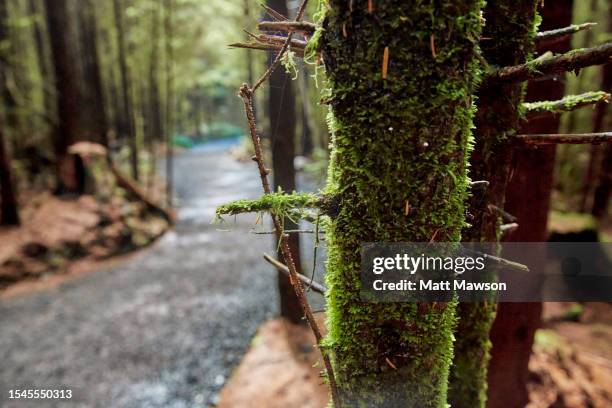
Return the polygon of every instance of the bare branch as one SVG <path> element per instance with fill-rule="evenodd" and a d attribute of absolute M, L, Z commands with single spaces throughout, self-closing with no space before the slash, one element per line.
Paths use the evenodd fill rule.
<path fill-rule="evenodd" d="M 486 207 L 490 210 L 488 211 L 494 212 L 501 216 L 504 221 L 510 223 L 514 223 L 518 220 L 517 217 L 509 213 L 495 205 L 491 204 L 490 204 Z"/>
<path fill-rule="evenodd" d="M 549 75 L 572 71 L 576 71 L 589 66 L 604 64 L 611 61 L 612 53 L 612 41 L 604 44 L 590 48 L 580 49 L 574 50 L 560 55 L 537 59 L 520 65 L 500 68 L 489 73 L 484 77 L 483 86 L 489 86 L 493 84 L 520 82 L 534 79 L 544 77 Z"/>
<path fill-rule="evenodd" d="M 538 32 L 535 39 L 536 44 L 541 47 L 548 47 L 552 45 L 565 40 L 572 35 L 576 33 L 584 30 L 588 30 L 598 23 L 588 22 L 582 24 L 576 25 L 574 24 L 567 27 L 542 32 Z"/>
<path fill-rule="evenodd" d="M 261 7 L 266 11 L 266 13 L 276 20 L 279 21 L 287 21 L 287 18 L 270 7 L 263 3 L 260 3 Z"/>
<path fill-rule="evenodd" d="M 589 92 L 578 95 L 570 95 L 555 101 L 541 101 L 529 103 L 524 103 L 523 105 L 526 110 L 529 119 L 544 117 L 550 115 L 558 115 L 565 112 L 573 111 L 582 107 L 594 105 L 601 102 L 609 102 L 611 94 L 601 91 L 596 92 Z"/>
<path fill-rule="evenodd" d="M 476 181 L 472 181 L 469 183 L 469 187 L 473 189 L 483 188 L 488 188 L 489 184 L 490 184 L 489 181 L 485 180 L 478 180 Z"/>
<path fill-rule="evenodd" d="M 308 323 L 316 339 L 326 370 L 334 406 L 338 407 L 342 406 L 340 397 L 329 353 L 326 349 L 322 348 L 323 336 L 306 297 L 304 291 L 288 242 L 288 235 L 283 233 L 279 237 L 281 253 L 287 265 L 290 281 Z M 254 146 L 255 152 L 253 159 L 257 164 L 263 189 L 266 195 L 271 193 L 268 177 L 268 171 L 265 166 L 262 152 L 260 139 L 257 133 L 253 105 L 254 92 L 258 85 L 267 79 L 278 63 L 290 42 L 292 33 L 289 33 L 287 41 L 277 56 L 273 64 L 251 89 L 246 83 L 240 87 L 239 95 L 243 102 L 251 138 Z M 282 231 L 282 220 L 279 215 L 271 214 L 274 226 L 277 231 Z M 302 18 L 307 0 L 303 0 L 297 15 L 296 21 Z"/>
<path fill-rule="evenodd" d="M 503 233 L 514 231 L 517 229 L 518 229 L 519 225 L 518 223 L 507 223 L 509 224 L 504 224 L 500 226 L 500 231 Z"/>
<path fill-rule="evenodd" d="M 323 295 L 324 295 L 327 290 L 327 288 L 321 284 L 315 281 L 311 281 L 308 277 L 298 273 L 297 275 L 300 280 L 301 281 L 306 284 L 309 284 L 312 290 Z M 264 252 L 263 258 L 268 262 L 274 266 L 280 271 L 289 276 L 289 268 L 285 265 L 280 262 Z"/>
<path fill-rule="evenodd" d="M 260 31 L 272 31 L 295 32 L 303 33 L 311 36 L 315 31 L 317 26 L 314 23 L 302 21 L 277 21 L 273 22 L 267 21 L 261 22 L 256 25 Z"/>
<path fill-rule="evenodd" d="M 229 45 L 230 47 L 239 48 L 244 48 L 260 50 L 273 51 L 279 51 L 283 48 L 282 44 L 269 43 L 249 42 L 244 43 L 234 43 Z M 296 47 L 292 43 L 290 50 L 294 52 L 298 57 L 303 58 L 304 54 L 304 48 L 300 48 Z"/>
<path fill-rule="evenodd" d="M 612 143 L 612 132 L 603 132 L 601 133 L 567 134 L 530 134 L 516 135 L 515 138 L 518 142 L 529 145 L 560 144 L 591 144 Z"/>
<path fill-rule="evenodd" d="M 278 66 L 280 62 L 282 57 L 289 47 L 293 36 L 293 32 L 289 32 L 286 40 L 282 47 L 269 67 L 259 79 L 252 87 L 250 90 L 253 93 L 269 78 L 272 73 Z M 308 0 L 303 0 L 299 8 L 294 21 L 299 22 L 303 17 Z"/>

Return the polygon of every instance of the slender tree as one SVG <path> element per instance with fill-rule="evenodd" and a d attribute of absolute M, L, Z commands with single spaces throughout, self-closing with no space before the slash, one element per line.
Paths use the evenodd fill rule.
<path fill-rule="evenodd" d="M 90 0 L 83 0 L 77 9 L 79 18 L 81 42 L 81 50 L 83 61 L 84 82 L 85 94 L 87 98 L 87 111 L 86 126 L 91 134 L 90 140 L 94 140 L 107 146 L 108 142 L 107 138 L 108 126 L 107 116 L 105 110 L 105 104 L 102 80 L 98 50 L 98 38 L 96 12 L 94 3 Z"/>
<path fill-rule="evenodd" d="M 294 86 L 290 76 L 282 68 L 274 71 L 270 77 L 269 84 L 270 139 L 272 146 L 272 165 L 274 188 L 275 192 L 279 189 L 286 192 L 293 192 L 296 188 L 296 177 L 294 165 L 296 132 L 296 112 Z M 280 315 L 295 323 L 302 322 L 302 313 L 300 305 L 287 276 L 278 271 L 278 283 L 280 299 Z M 299 238 L 298 234 L 292 234 L 289 239 L 289 243 L 294 261 L 299 271 L 300 263 L 300 251 Z M 288 16 L 288 11 L 286 0 L 268 0 L 268 6 L 284 16 Z M 285 229 L 296 229 L 298 224 L 286 217 L 285 222 Z"/>
<path fill-rule="evenodd" d="M 484 84 L 478 91 L 478 108 L 475 119 L 475 149 L 470 160 L 471 168 L 470 175 L 473 180 L 485 180 L 490 183 L 487 190 L 472 195 L 470 206 L 473 217 L 470 228 L 464 233 L 463 240 L 478 242 L 496 242 L 499 238 L 499 214 L 492 208 L 503 208 L 506 187 L 511 168 L 512 138 L 518 131 L 522 114 L 524 87 L 521 83 L 499 84 Z M 487 395 L 487 370 L 490 348 L 489 331 L 494 319 L 496 305 L 492 302 L 460 303 L 454 358 L 450 382 L 450 401 L 452 406 L 461 408 L 484 407 Z M 484 12 L 486 23 L 482 36 L 492 39 L 481 43 L 483 55 L 489 65 L 499 66 L 516 65 L 527 61 L 533 48 L 536 31 L 536 0 L 508 1 L 488 2 Z"/>
<path fill-rule="evenodd" d="M 528 303 L 500 303 L 490 336 L 493 345 L 488 376 L 489 390 L 489 407 L 524 407 L 528 401 L 527 385 L 528 375 L 528 365 L 535 333 L 540 324 L 542 304 L 538 302 Z M 515 148 L 512 174 L 506 192 L 506 211 L 516 217 L 520 226 L 504 240 L 518 242 L 542 242 L 547 240 L 547 225 L 554 172 L 556 145 Z M 540 31 L 551 30 L 569 26 L 572 21 L 573 0 L 562 0 L 546 4 L 542 9 L 542 21 Z M 548 79 L 529 82 L 525 99 L 529 102 L 563 98 L 566 83 L 560 75 Z M 551 115 L 535 118 L 527 117 L 528 121 L 521 126 L 521 133 L 558 133 L 561 115 Z M 550 46 L 537 48 L 539 54 L 549 51 L 560 53 L 568 51 L 571 45 L 571 37 L 567 38 Z M 512 399 L 508 400 L 507 395 L 513 395 Z"/>
<path fill-rule="evenodd" d="M 28 13 L 32 20 L 32 25 L 34 44 L 36 52 L 38 67 L 42 81 L 42 88 L 44 113 L 47 123 L 53 125 L 57 120 L 55 109 L 54 93 L 53 86 L 52 69 L 50 66 L 50 61 L 47 48 L 45 46 L 46 42 L 45 33 L 44 19 L 40 18 L 44 15 L 40 10 L 39 3 L 34 0 L 28 0 Z"/>
<path fill-rule="evenodd" d="M 164 29 L 165 51 L 166 97 L 165 115 L 166 121 L 165 127 L 166 147 L 166 193 L 167 205 L 171 208 L 173 200 L 173 164 L 172 137 L 174 130 L 175 107 L 174 98 L 174 84 L 173 61 L 174 55 L 172 42 L 173 40 L 173 31 L 172 27 L 173 23 L 173 0 L 164 0 Z"/>
<path fill-rule="evenodd" d="M 121 0 L 113 0 L 113 8 L 115 27 L 116 31 L 121 85 L 121 93 L 123 101 L 123 106 L 125 110 L 125 116 L 127 120 L 126 127 L 128 142 L 130 146 L 130 161 L 132 177 L 137 181 L 139 178 L 139 150 L 134 122 L 134 117 L 131 88 L 131 78 L 127 60 L 124 18 L 124 10 Z"/>
<path fill-rule="evenodd" d="M 159 69 L 161 37 L 160 33 L 161 17 L 161 8 L 156 1 L 151 16 L 151 47 L 149 57 L 148 84 L 148 105 L 146 125 L 149 148 L 152 160 L 151 161 L 152 173 L 149 178 L 148 188 L 151 189 L 156 169 L 157 158 L 155 149 L 156 143 L 160 142 L 164 140 L 164 113 L 162 109 L 162 104 L 159 86 L 160 80 Z"/>
<path fill-rule="evenodd" d="M 78 73 L 76 47 L 72 22 L 68 7 L 67 0 L 45 0 L 45 10 L 51 50 L 57 99 L 57 124 L 55 128 L 53 137 L 57 171 L 58 186 L 57 192 L 83 193 L 84 179 L 82 165 L 75 156 L 68 154 L 68 146 L 79 140 L 81 136 L 80 121 L 80 99 L 78 83 Z"/>
<path fill-rule="evenodd" d="M 472 96 L 478 69 L 474 60 L 481 27 L 480 1 L 425 1 L 421 3 L 382 1 L 354 4 L 350 1 L 333 1 L 328 10 L 321 38 L 322 57 L 328 74 L 333 138 L 327 193 L 338 197 L 341 204 L 338 215 L 326 225 L 328 250 L 327 273 L 328 336 L 325 345 L 334 355 L 334 369 L 344 406 L 393 406 L 443 407 L 446 403 L 448 369 L 452 358 L 455 304 L 370 304 L 359 301 L 360 242 L 458 241 L 464 222 L 464 203 L 467 197 L 467 164 L 472 118 Z M 417 209 L 406 214 L 406 207 Z"/>
<path fill-rule="evenodd" d="M 601 155 L 602 159 L 600 162 L 599 176 L 596 181 L 593 196 L 593 203 L 591 209 L 591 213 L 596 217 L 601 218 L 608 215 L 609 202 L 612 191 L 612 148 L 609 144 L 605 146 Z M 599 104 L 596 109 L 593 120 L 593 131 L 598 132 L 602 131 L 606 125 L 612 125 L 612 119 L 610 119 L 610 107 L 606 104 Z M 608 92 L 612 91 L 612 62 L 601 66 L 601 89 Z M 607 32 L 612 34 L 612 1 L 608 1 L 607 26 Z"/>

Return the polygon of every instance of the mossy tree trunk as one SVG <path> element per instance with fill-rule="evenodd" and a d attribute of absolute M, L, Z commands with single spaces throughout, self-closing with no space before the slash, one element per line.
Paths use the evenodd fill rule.
<path fill-rule="evenodd" d="M 521 105 L 524 95 L 524 85 L 520 83 L 490 85 L 479 88 L 475 122 L 476 128 L 475 133 L 476 145 L 470 162 L 471 166 L 470 177 L 475 180 L 486 180 L 490 182 L 488 189 L 473 194 L 470 205 L 473 215 L 472 225 L 463 236 L 464 241 L 487 242 L 499 241 L 499 215 L 490 205 L 503 208 L 506 188 L 511 167 L 512 149 L 511 137 L 517 133 L 523 115 Z M 487 393 L 487 369 L 491 345 L 489 333 L 495 314 L 495 304 L 491 302 L 463 303 L 459 305 L 459 320 L 456 337 L 455 354 L 451 371 L 449 401 L 453 407 L 464 408 L 485 407 Z M 484 13 L 486 24 L 483 35 L 487 40 L 481 43 L 484 58 L 492 66 L 502 66 L 515 65 L 526 62 L 532 52 L 536 26 L 536 0 L 522 0 L 518 1 L 502 0 L 488 3 Z"/>
<path fill-rule="evenodd" d="M 374 2 L 332 1 L 323 25 L 321 48 L 328 75 L 332 117 L 333 144 L 327 192 L 338 196 L 341 202 L 339 214 L 326 225 L 328 249 L 327 278 L 328 335 L 325 346 L 333 352 L 335 373 L 344 406 L 411 407 L 442 407 L 446 404 L 448 371 L 452 356 L 455 303 L 426 304 L 408 303 L 378 304 L 360 302 L 360 243 L 365 242 L 440 241 L 458 241 L 464 223 L 467 192 L 467 167 L 472 119 L 472 96 L 478 73 L 475 56 L 481 25 L 481 0 L 404 2 L 384 0 Z M 407 203 L 412 210 L 406 216 Z"/>
<path fill-rule="evenodd" d="M 528 395 L 526 384 L 529 373 L 528 366 L 535 333 L 540 323 L 542 304 L 537 302 L 528 303 L 500 303 L 490 334 L 492 344 L 491 359 L 488 376 L 488 406 L 492 408 L 522 408 L 528 403 Z M 553 179 L 556 145 L 544 145 L 536 147 L 521 147 L 514 150 L 514 169 L 506 191 L 506 201 L 505 210 L 518 218 L 520 227 L 505 238 L 504 241 L 521 242 L 542 242 L 547 240 L 547 223 Z M 560 0 L 546 4 L 542 11 L 542 21 L 540 32 L 568 26 L 572 23 L 573 0 Z M 530 102 L 560 99 L 564 96 L 565 81 L 554 78 L 546 80 L 530 81 L 528 85 L 526 100 Z M 550 115 L 543 117 L 531 119 L 522 126 L 521 133 L 558 133 L 560 121 L 560 115 Z M 572 39 L 568 38 L 537 52 L 541 54 L 547 50 L 559 53 L 569 51 Z M 508 399 L 507 395 L 512 395 L 513 399 Z"/>

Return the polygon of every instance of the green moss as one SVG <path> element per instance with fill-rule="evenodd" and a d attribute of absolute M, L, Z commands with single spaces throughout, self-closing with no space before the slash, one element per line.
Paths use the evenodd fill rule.
<path fill-rule="evenodd" d="M 298 209 L 319 207 L 325 199 L 323 196 L 310 193 L 298 193 L 294 192 L 290 194 L 279 192 L 264 195 L 258 199 L 254 200 L 248 199 L 241 199 L 219 206 L 216 210 L 217 217 L 224 215 L 234 215 L 244 213 L 265 211 L 280 216 L 287 216 L 293 210 Z"/>
<path fill-rule="evenodd" d="M 467 189 L 467 160 L 470 148 L 473 110 L 472 95 L 480 72 L 474 57 L 481 28 L 480 1 L 444 1 L 400 2 L 376 1 L 374 12 L 368 13 L 365 3 L 344 1 L 333 1 L 324 22 L 320 47 L 327 71 L 331 112 L 329 120 L 333 143 L 326 193 L 338 196 L 343 204 L 337 217 L 327 221 L 326 227 L 328 249 L 327 272 L 328 335 L 324 346 L 333 352 L 333 364 L 345 407 L 369 406 L 390 407 L 401 406 L 446 407 L 447 376 L 452 356 L 453 329 L 455 325 L 455 303 L 435 304 L 383 304 L 363 303 L 360 299 L 360 243 L 371 241 L 429 241 L 435 233 L 438 241 L 458 241 L 463 227 Z M 389 53 L 387 78 L 382 77 L 383 55 L 386 47 Z M 404 212 L 407 201 L 413 210 L 407 216 Z M 433 35 L 435 50 L 430 45 Z"/>
<path fill-rule="evenodd" d="M 588 92 L 578 95 L 569 95 L 557 101 L 541 101 L 529 103 L 524 103 L 523 105 L 527 113 L 531 114 L 548 113 L 557 114 L 574 110 L 579 107 L 591 105 L 600 102 L 608 101 L 610 98 L 610 94 L 602 91 L 597 91 L 595 92 Z"/>

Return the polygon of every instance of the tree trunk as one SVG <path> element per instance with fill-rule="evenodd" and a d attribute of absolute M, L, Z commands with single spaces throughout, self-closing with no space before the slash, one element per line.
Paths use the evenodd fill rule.
<path fill-rule="evenodd" d="M 612 190 L 612 147 L 608 144 L 602 149 L 601 146 L 593 146 L 594 149 L 603 150 L 601 164 L 599 171 L 593 196 L 593 203 L 591 208 L 591 212 L 595 217 L 600 218 L 607 216 L 610 197 Z M 606 126 L 606 112 L 610 112 L 608 105 L 602 103 L 597 106 L 594 118 L 593 132 L 601 132 Z M 612 91 L 612 62 L 601 67 L 602 72 L 601 89 L 608 92 Z M 607 28 L 608 33 L 612 32 L 612 1 L 608 1 Z M 612 121 L 608 116 L 608 121 L 607 125 L 612 125 Z"/>
<path fill-rule="evenodd" d="M 173 4 L 172 0 L 164 0 L 164 26 L 166 74 L 166 105 L 165 109 L 166 123 L 165 127 L 166 147 L 166 192 L 167 206 L 172 208 L 173 196 L 173 165 L 172 136 L 175 128 L 174 119 L 174 89 L 173 66 L 173 49 L 172 42 L 173 36 L 172 23 L 172 14 Z"/>
<path fill-rule="evenodd" d="M 85 89 L 86 87 L 88 117 L 86 121 L 86 126 L 93 136 L 90 139 L 108 147 L 108 141 L 107 137 L 108 125 L 107 117 L 105 111 L 105 106 L 103 88 L 98 52 L 97 23 L 94 3 L 90 0 L 83 0 L 78 8 L 82 46 L 84 81 Z"/>
<path fill-rule="evenodd" d="M 10 156 L 5 142 L 3 129 L 0 126 L 0 213 L 0 225 L 6 226 L 15 225 L 19 225 L 20 221 L 18 211 L 18 201 L 16 196 L 16 192 L 13 186 L 11 163 Z M 1 4 L 5 1 L 0 1 Z M 0 9 L 2 6 L 0 3 Z"/>
<path fill-rule="evenodd" d="M 28 0 L 28 12 L 33 20 L 32 28 L 38 66 L 42 82 L 42 87 L 44 112 L 47 123 L 51 126 L 55 123 L 56 119 L 55 104 L 53 97 L 52 84 L 52 76 L 47 53 L 45 47 L 45 42 L 42 24 L 38 19 L 39 13 L 36 0 Z"/>
<path fill-rule="evenodd" d="M 301 74 L 298 80 L 300 102 L 301 124 L 301 155 L 306 156 L 311 156 L 314 148 L 313 141 L 313 134 L 310 120 L 311 114 L 309 92 L 309 84 L 308 65 L 300 61 L 300 68 Z"/>
<path fill-rule="evenodd" d="M 132 177 L 137 181 L 139 178 L 139 156 L 137 138 L 135 130 L 132 99 L 130 83 L 131 79 L 129 69 L 127 62 L 125 33 L 124 20 L 124 11 L 122 5 L 121 0 L 113 0 L 114 21 L 116 29 L 121 85 L 121 90 L 127 121 L 126 126 L 128 141 L 130 145 L 130 161 Z"/>
<path fill-rule="evenodd" d="M 463 240 L 467 241 L 495 243 L 499 238 L 499 215 L 488 208 L 491 204 L 503 209 L 507 182 L 510 174 L 512 145 L 509 138 L 519 130 L 524 87 L 522 83 L 485 86 L 478 91 L 478 109 L 475 119 L 475 133 L 476 145 L 470 161 L 471 165 L 470 177 L 474 180 L 486 180 L 490 182 L 489 187 L 482 193 L 475 192 L 470 199 L 470 207 L 473 217 L 470 228 L 464 233 Z M 490 347 L 489 332 L 495 316 L 496 305 L 492 302 L 460 303 L 454 357 L 450 383 L 450 402 L 453 407 L 463 408 L 484 407 L 487 399 L 487 370 Z M 535 32 L 536 0 L 525 0 L 515 1 L 505 0 L 488 3 L 484 11 L 486 23 L 482 37 L 491 39 L 482 42 L 483 55 L 489 65 L 498 66 L 516 65 L 526 61 L 532 49 Z"/>
<path fill-rule="evenodd" d="M 370 7 L 345 0 L 331 2 L 322 31 L 322 58 L 326 65 L 333 117 L 330 121 L 333 140 L 327 192 L 337 196 L 342 204 L 337 215 L 326 226 L 328 250 L 327 273 L 327 298 L 328 336 L 324 345 L 334 353 L 333 366 L 344 406 L 409 407 L 446 407 L 448 371 L 452 356 L 455 303 L 363 303 L 360 297 L 360 247 L 362 242 L 398 242 L 459 241 L 467 196 L 467 165 L 472 117 L 472 98 L 477 72 L 475 41 L 481 35 L 480 1 L 427 1 L 418 3 L 381 0 L 370 3 Z M 405 216 L 406 203 L 415 210 Z"/>
<path fill-rule="evenodd" d="M 295 97 L 292 80 L 282 67 L 273 72 L 269 80 L 269 99 L 270 139 L 272 147 L 272 166 L 274 186 L 274 191 L 281 189 L 286 192 L 295 191 L 296 187 L 295 171 L 294 166 L 296 130 L 296 116 Z M 278 284 L 280 300 L 280 315 L 294 323 L 301 323 L 303 315 L 300 305 L 287 276 L 278 271 Z M 290 234 L 289 242 L 292 255 L 299 272 L 301 264 L 300 259 L 299 234 Z M 285 16 L 289 15 L 285 0 L 268 0 L 268 6 Z M 289 219 L 284 219 L 285 229 L 297 229 L 297 224 Z M 279 257 L 282 256 L 279 248 Z"/>
<path fill-rule="evenodd" d="M 75 49 L 74 32 L 72 25 L 73 20 L 69 13 L 66 0 L 45 0 L 45 9 L 52 55 L 57 99 L 57 124 L 54 131 L 54 147 L 57 167 L 58 193 L 82 193 L 84 189 L 84 169 L 75 156 L 68 154 L 68 147 L 80 139 L 80 98 L 78 86 L 78 72 L 76 64 L 78 60 Z"/>
<path fill-rule="evenodd" d="M 540 324 L 542 304 L 537 302 L 530 303 L 501 303 L 491 330 L 492 351 L 488 377 L 489 381 L 489 408 L 524 407 L 528 402 L 527 382 L 528 378 L 528 366 L 535 333 Z M 513 174 L 506 191 L 506 210 L 518 218 L 519 228 L 508 236 L 507 241 L 516 242 L 543 242 L 547 240 L 547 225 L 554 172 L 556 145 L 517 148 L 514 153 Z M 549 30 L 570 25 L 572 21 L 573 0 L 561 0 L 546 4 L 542 11 L 541 31 Z M 565 84 L 562 77 L 553 79 L 529 82 L 526 98 L 528 102 L 560 99 L 564 96 Z M 520 133 L 557 133 L 559 129 L 560 116 L 552 116 L 534 119 L 522 126 Z M 557 53 L 565 52 L 572 46 L 569 38 L 546 49 Z M 509 400 L 508 395 L 514 396 Z"/>
<path fill-rule="evenodd" d="M 15 191 L 13 187 L 11 160 L 5 138 L 4 123 L 0 119 L 0 225 L 19 225 L 18 203 Z M 9 92 L 7 88 L 7 71 L 9 66 L 6 46 L 10 41 L 8 23 L 9 25 L 9 18 L 6 0 L 0 0 L 0 43 L 4 44 L 2 55 L 1 55 L 3 63 L 0 67 L 0 84 L 1 90 L 0 95 L 5 105 L 7 96 Z"/>

